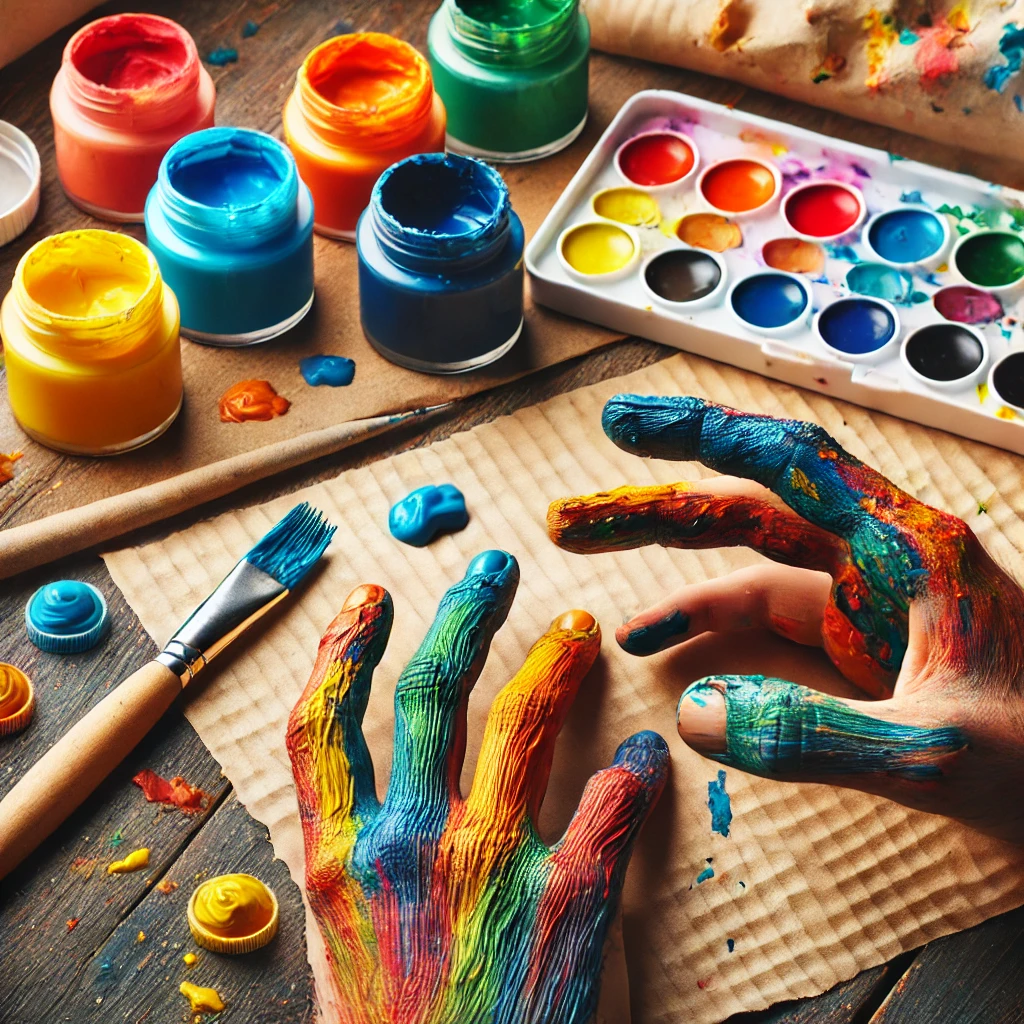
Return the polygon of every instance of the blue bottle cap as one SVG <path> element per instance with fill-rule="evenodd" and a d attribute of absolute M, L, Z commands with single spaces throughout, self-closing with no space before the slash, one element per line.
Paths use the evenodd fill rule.
<path fill-rule="evenodd" d="M 96 646 L 107 632 L 109 621 L 107 606 L 102 594 L 90 584 L 73 580 L 61 580 L 43 586 L 36 591 L 27 604 L 25 614 L 26 628 L 30 641 L 40 649 L 48 652 L 65 654 L 82 652 Z"/>

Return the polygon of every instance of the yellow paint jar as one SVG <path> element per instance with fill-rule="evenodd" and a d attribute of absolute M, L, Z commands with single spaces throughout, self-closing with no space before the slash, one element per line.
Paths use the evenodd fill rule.
<path fill-rule="evenodd" d="M 4 342 L 9 400 L 16 420 L 29 436 L 48 447 L 78 455 L 108 455 L 130 450 L 155 439 L 171 425 L 182 404 L 182 383 L 178 304 L 172 291 L 164 284 L 151 251 L 128 235 L 88 228 L 47 237 L 31 248 L 17 264 L 11 289 L 0 307 L 0 334 Z"/>
<path fill-rule="evenodd" d="M 187 914 L 190 930 L 196 943 L 202 947 L 219 953 L 246 953 L 261 948 L 273 939 L 277 932 L 279 912 L 276 896 L 262 881 L 248 874 L 237 873 L 214 877 L 204 882 L 194 890 L 188 905 Z"/>

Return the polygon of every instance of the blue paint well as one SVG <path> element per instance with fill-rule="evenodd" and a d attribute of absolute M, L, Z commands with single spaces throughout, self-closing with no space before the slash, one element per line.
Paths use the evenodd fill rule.
<path fill-rule="evenodd" d="M 509 193 L 499 173 L 481 161 L 449 154 L 420 154 L 394 164 L 379 178 L 356 230 L 361 318 L 365 336 L 387 359 L 416 370 L 441 373 L 463 371 L 490 363 L 510 347 L 522 327 L 524 227 L 510 205 Z"/>
<path fill-rule="evenodd" d="M 325 386 L 338 387 L 350 385 L 354 378 L 356 365 L 353 360 L 341 356 L 319 354 L 303 358 L 299 364 L 300 372 L 307 384 L 311 386 Z"/>
<path fill-rule="evenodd" d="M 396 539 L 412 546 L 423 547 L 430 543 L 438 534 L 459 531 L 467 525 L 469 518 L 463 494 L 452 484 L 429 485 L 416 489 L 392 507 L 389 514 L 389 530 Z M 493 553 L 486 553 L 470 564 L 470 572 L 497 571 L 474 567 L 478 560 Z"/>
<path fill-rule="evenodd" d="M 850 268 L 846 278 L 847 287 L 854 293 L 882 299 L 900 305 L 914 305 L 928 300 L 927 294 L 915 288 L 913 276 L 906 271 L 877 263 L 861 263 Z"/>
<path fill-rule="evenodd" d="M 1000 93 L 1004 90 L 1010 78 L 1019 72 L 1024 62 L 1024 29 L 1014 23 L 1009 23 L 1004 26 L 1003 33 L 999 43 L 1000 52 L 1006 63 L 989 67 L 983 77 L 984 84 L 989 88 Z"/>
<path fill-rule="evenodd" d="M 868 233 L 868 241 L 878 256 L 893 263 L 906 264 L 918 263 L 931 257 L 940 251 L 946 237 L 942 224 L 933 212 L 917 209 L 896 209 L 881 215 L 871 226 Z"/>
<path fill-rule="evenodd" d="M 717 779 L 708 783 L 708 796 L 707 805 L 711 813 L 712 825 L 712 831 L 720 834 L 725 837 L 729 836 L 730 825 L 733 817 L 730 798 L 726 790 L 726 773 L 723 769 L 717 772 Z"/>
<path fill-rule="evenodd" d="M 824 308 L 818 321 L 818 330 L 827 345 L 844 354 L 861 355 L 877 351 L 894 337 L 897 327 L 896 322 L 891 312 L 879 303 L 865 297 L 841 299 Z"/>
<path fill-rule="evenodd" d="M 25 620 L 29 640 L 42 650 L 55 653 L 74 653 L 87 650 L 96 645 L 106 632 L 108 625 L 107 605 L 98 590 L 89 584 L 74 580 L 60 580 L 41 587 L 33 594 L 26 607 Z"/>
<path fill-rule="evenodd" d="M 808 304 L 807 295 L 799 283 L 789 276 L 777 273 L 763 273 L 753 275 L 739 283 L 732 292 L 732 306 L 738 316 L 748 323 L 761 328 L 772 328 L 784 326 L 797 320 L 807 312 Z"/>
<path fill-rule="evenodd" d="M 185 136 L 167 151 L 145 207 L 147 242 L 157 260 L 163 277 L 180 302 L 182 331 L 215 344 L 243 344 L 272 338 L 303 315 L 313 295 L 313 212 L 310 192 L 300 180 L 290 150 L 273 137 L 250 129 L 211 128 Z"/>

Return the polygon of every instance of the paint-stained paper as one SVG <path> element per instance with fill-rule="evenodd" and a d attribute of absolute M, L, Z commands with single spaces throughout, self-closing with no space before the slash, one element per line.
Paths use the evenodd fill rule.
<path fill-rule="evenodd" d="M 366 581 L 385 585 L 395 598 L 395 628 L 377 675 L 365 723 L 381 787 L 389 777 L 394 679 L 428 628 L 439 598 L 477 552 L 496 545 L 514 552 L 523 570 L 519 593 L 470 702 L 467 785 L 489 703 L 557 612 L 583 606 L 597 616 L 606 634 L 601 658 L 581 690 L 560 740 L 540 827 L 549 841 L 562 831 L 589 775 L 609 762 L 620 739 L 641 728 L 656 729 L 668 738 L 673 757 L 670 782 L 635 851 L 625 893 L 624 934 L 633 1022 L 710 1024 L 734 1013 L 820 992 L 908 949 L 1022 904 L 1024 852 L 953 824 L 864 794 L 818 785 L 783 785 L 727 771 L 686 749 L 674 732 L 674 704 L 687 683 L 711 672 L 764 672 L 840 693 L 851 692 L 820 653 L 765 634 L 698 641 L 682 652 L 635 659 L 618 649 L 611 635 L 620 622 L 681 583 L 702 581 L 759 559 L 743 549 L 687 552 L 656 549 L 585 556 L 566 553 L 550 544 L 543 524 L 550 499 L 630 483 L 646 485 L 708 475 L 701 467 L 643 460 L 617 450 L 599 429 L 603 402 L 616 391 L 704 396 L 748 410 L 817 420 L 845 446 L 921 498 L 967 518 L 996 557 L 1020 575 L 1024 545 L 1023 459 L 682 354 L 632 375 L 576 391 L 433 445 L 372 464 L 267 505 L 229 513 L 153 544 L 106 556 L 108 569 L 149 632 L 160 644 L 246 550 L 295 502 L 309 499 L 339 527 L 323 568 L 267 625 L 237 647 L 187 703 L 187 715 L 300 884 L 304 873 L 301 833 L 284 736 L 287 718 L 310 673 L 319 637 L 353 587 Z M 420 550 L 401 545 L 387 533 L 388 507 L 415 487 L 449 481 L 464 491 L 471 517 L 468 528 Z M 314 929 L 309 946 L 315 978 L 325 978 L 323 950 Z M 623 998 L 624 983 L 608 985 L 608 994 Z"/>
<path fill-rule="evenodd" d="M 811 104 L 936 140 L 1007 158 L 1024 160 L 1024 80 L 1020 75 L 1024 53 L 1024 20 L 1011 0 L 940 0 L 930 3 L 907 0 L 581 0 L 591 24 L 593 45 L 600 50 L 672 64 L 724 77 Z"/>

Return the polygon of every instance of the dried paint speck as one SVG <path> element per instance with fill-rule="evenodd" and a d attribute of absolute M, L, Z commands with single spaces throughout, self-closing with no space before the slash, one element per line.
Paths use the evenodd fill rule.
<path fill-rule="evenodd" d="M 717 779 L 708 782 L 708 796 L 707 805 L 711 813 L 711 825 L 712 831 L 726 837 L 730 835 L 730 825 L 732 821 L 731 801 L 726 789 L 726 773 L 723 769 L 717 772 Z"/>

